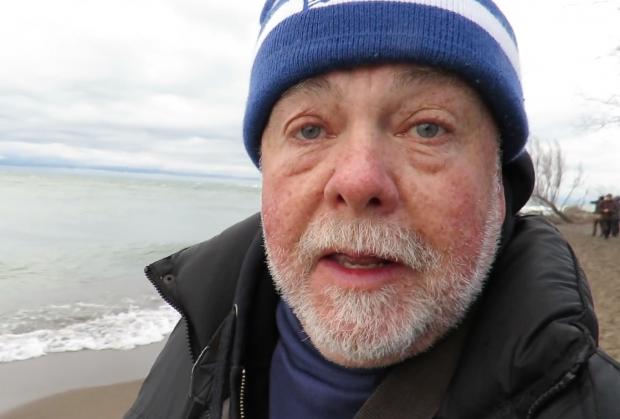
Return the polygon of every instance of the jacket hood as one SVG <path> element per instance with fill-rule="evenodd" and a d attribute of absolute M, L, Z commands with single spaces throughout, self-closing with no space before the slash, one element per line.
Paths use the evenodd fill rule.
<path fill-rule="evenodd" d="M 526 150 L 510 162 L 504 165 L 502 169 L 504 184 L 504 188 L 506 196 L 506 204 L 507 212 L 511 210 L 511 214 L 516 214 L 527 202 L 531 196 L 535 182 L 535 173 L 531 157 Z"/>

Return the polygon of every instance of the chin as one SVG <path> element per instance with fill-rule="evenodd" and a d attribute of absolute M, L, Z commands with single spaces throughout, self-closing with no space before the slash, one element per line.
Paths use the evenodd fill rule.
<path fill-rule="evenodd" d="M 431 290 L 406 284 L 392 284 L 379 290 L 365 291 L 328 287 L 318 295 L 309 294 L 301 298 L 284 298 L 295 313 L 312 343 L 325 358 L 337 364 L 352 368 L 372 368 L 389 366 L 426 351 L 450 330 L 460 323 L 465 316 L 468 308 L 477 297 L 482 287 L 482 281 L 465 281 L 461 287 L 455 287 L 453 282 L 450 288 L 434 295 L 435 287 Z"/>
<path fill-rule="evenodd" d="M 329 352 L 329 348 L 322 348 L 315 345 L 323 357 L 331 362 L 347 368 L 365 369 L 382 368 L 394 365 L 425 352 L 431 348 L 446 333 L 435 333 L 420 337 L 411 347 L 398 353 L 392 354 L 388 354 L 379 358 L 363 358 L 358 356 L 358 354 L 336 353 Z"/>

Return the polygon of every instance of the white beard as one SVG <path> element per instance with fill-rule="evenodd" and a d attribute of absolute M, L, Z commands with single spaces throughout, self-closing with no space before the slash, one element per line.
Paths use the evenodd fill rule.
<path fill-rule="evenodd" d="M 266 239 L 267 260 L 274 282 L 286 303 L 292 308 L 315 347 L 327 358 L 346 366 L 371 367 L 389 365 L 426 350 L 465 317 L 466 312 L 481 291 L 489 270 L 494 260 L 500 238 L 503 219 L 500 207 L 501 184 L 497 174 L 491 189 L 490 206 L 487 213 L 477 256 L 474 261 L 436 249 L 426 243 L 414 232 L 393 224 L 388 224 L 372 219 L 341 220 L 333 217 L 314 220 L 308 227 L 295 249 L 273 248 Z M 371 254 L 409 266 L 417 273 L 415 279 L 394 282 L 372 291 L 341 288 L 335 285 L 325 287 L 318 293 L 310 289 L 309 278 L 320 254 L 326 249 Z"/>

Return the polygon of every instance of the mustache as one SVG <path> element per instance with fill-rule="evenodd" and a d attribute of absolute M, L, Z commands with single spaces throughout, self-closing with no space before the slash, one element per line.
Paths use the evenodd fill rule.
<path fill-rule="evenodd" d="M 420 272 L 432 270 L 438 266 L 440 253 L 420 237 L 416 232 L 396 224 L 372 219 L 346 219 L 324 216 L 311 222 L 299 240 L 297 252 L 300 263 L 309 270 L 317 263 L 319 258 L 328 253 L 344 253 L 360 255 L 369 255 L 408 266 L 413 269 Z"/>

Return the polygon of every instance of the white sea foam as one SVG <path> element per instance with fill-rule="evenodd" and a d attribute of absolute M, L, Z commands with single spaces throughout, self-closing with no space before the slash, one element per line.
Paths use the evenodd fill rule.
<path fill-rule="evenodd" d="M 80 322 L 76 322 L 64 325 L 59 328 L 50 328 L 35 330 L 23 333 L 0 333 L 0 363 L 22 360 L 38 357 L 49 353 L 85 350 L 99 350 L 108 349 L 129 350 L 141 345 L 145 345 L 163 340 L 179 319 L 178 313 L 168 306 L 163 306 L 153 309 L 149 309 L 134 307 L 122 312 L 106 314 Z"/>

